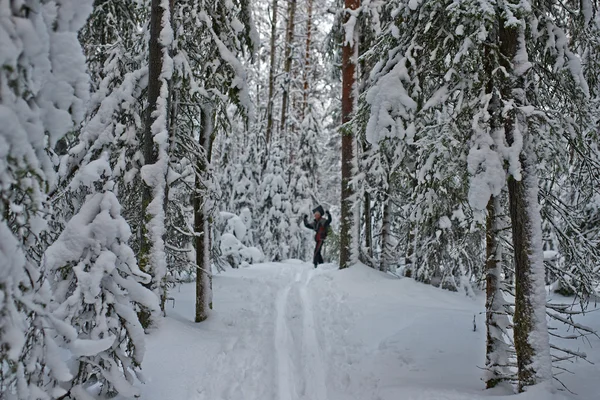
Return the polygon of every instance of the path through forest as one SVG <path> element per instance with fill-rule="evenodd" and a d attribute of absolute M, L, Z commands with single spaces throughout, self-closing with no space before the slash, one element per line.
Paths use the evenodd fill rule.
<path fill-rule="evenodd" d="M 406 279 L 398 279 L 361 266 L 340 272 L 330 264 L 315 270 L 310 264 L 296 261 L 268 263 L 225 272 L 214 277 L 215 309 L 208 320 L 200 324 L 193 323 L 194 284 L 186 284 L 173 291 L 175 300 L 161 326 L 150 335 L 144 367 L 147 383 L 142 386 L 144 400 L 351 400 L 468 400 L 489 398 L 531 400 L 571 398 L 566 394 L 531 393 L 507 397 L 503 391 L 484 391 L 481 381 L 485 339 L 482 299 L 444 291 Z M 596 366 L 575 364 L 576 376 L 566 378 L 578 394 L 577 399 L 590 400 L 600 389 L 600 384 L 592 377 L 600 375 L 600 341 L 596 340 L 590 355 Z M 600 318 L 585 321 L 600 328 Z"/>

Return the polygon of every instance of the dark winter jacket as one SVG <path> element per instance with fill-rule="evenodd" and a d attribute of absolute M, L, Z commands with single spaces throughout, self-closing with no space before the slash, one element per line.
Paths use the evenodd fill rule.
<path fill-rule="evenodd" d="M 327 233 L 328 228 L 332 221 L 331 214 L 326 210 L 327 219 L 322 216 L 319 220 L 314 219 L 313 222 L 308 222 L 307 216 L 304 216 L 304 226 L 315 231 L 315 241 L 319 242 L 325 240 Z"/>

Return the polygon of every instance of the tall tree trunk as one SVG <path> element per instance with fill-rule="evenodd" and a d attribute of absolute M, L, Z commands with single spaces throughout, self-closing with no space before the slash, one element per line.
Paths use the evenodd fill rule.
<path fill-rule="evenodd" d="M 502 209 L 499 197 L 492 197 L 489 201 L 487 207 L 486 234 L 486 327 L 487 331 L 486 342 L 486 374 L 485 378 L 486 388 L 492 388 L 504 380 L 509 378 L 507 370 L 508 366 L 508 347 L 504 337 L 508 324 L 508 319 L 505 308 L 505 302 L 502 291 L 501 273 L 502 267 L 502 249 L 499 238 L 499 234 L 501 229 L 500 216 Z"/>
<path fill-rule="evenodd" d="M 209 225 L 210 219 L 207 214 L 206 205 L 206 189 L 203 180 L 205 178 L 210 160 L 213 134 L 213 114 L 212 107 L 203 104 L 201 118 L 201 130 L 199 140 L 200 144 L 205 152 L 205 159 L 197 159 L 196 184 L 196 192 L 194 202 L 194 226 L 195 234 L 196 262 L 197 271 L 196 278 L 196 299 L 195 322 L 202 322 L 208 318 L 208 312 L 212 307 L 212 275 L 210 263 L 210 229 Z"/>
<path fill-rule="evenodd" d="M 499 35 L 500 49 L 504 66 L 509 73 L 509 78 L 504 81 L 501 90 L 504 102 L 514 101 L 514 107 L 505 118 L 504 126 L 507 143 L 512 146 L 515 141 L 515 135 L 517 128 L 522 136 L 523 147 L 519 157 L 521 168 L 520 177 L 510 176 L 508 180 L 510 214 L 511 218 L 515 263 L 515 295 L 514 340 L 517 357 L 518 379 L 518 389 L 523 392 L 526 387 L 551 379 L 552 375 L 548 333 L 546 319 L 545 273 L 544 269 L 538 195 L 538 185 L 533 144 L 529 135 L 525 118 L 516 107 L 524 106 L 524 87 L 523 78 L 515 75 L 513 63 L 517 63 L 516 57 L 519 44 L 519 36 L 523 34 L 520 25 L 507 25 L 503 18 L 500 24 Z"/>
<path fill-rule="evenodd" d="M 383 272 L 389 272 L 392 261 L 392 251 L 393 251 L 391 243 L 391 201 L 389 198 L 389 193 L 386 193 L 386 198 L 383 203 L 383 212 L 381 234 L 381 251 L 380 270 Z"/>
<path fill-rule="evenodd" d="M 355 22 L 352 26 L 352 32 L 346 32 L 342 52 L 342 126 L 341 130 L 342 144 L 342 159 L 341 206 L 340 243 L 340 269 L 349 267 L 352 255 L 353 233 L 355 219 L 352 210 L 352 199 L 353 191 L 350 184 L 354 159 L 354 134 L 349 123 L 354 111 L 356 99 L 356 85 L 358 50 L 358 33 Z M 355 12 L 360 7 L 360 0 L 345 0 L 345 6 L 344 25 L 353 17 L 349 11 Z"/>
<path fill-rule="evenodd" d="M 520 181 L 510 176 L 508 183 L 515 263 L 515 295 L 514 338 L 518 367 L 519 391 L 524 391 L 526 387 L 552 379 L 546 316 L 545 268 L 543 262 L 543 256 L 541 230 L 541 218 L 539 212 L 536 167 L 532 148 L 525 148 L 520 158 L 522 168 Z M 528 143 L 530 138 L 523 138 Z"/>
<path fill-rule="evenodd" d="M 486 369 L 485 377 L 486 388 L 493 388 L 501 382 L 510 378 L 509 363 L 509 347 L 505 340 L 506 333 L 509 322 L 503 293 L 502 270 L 502 247 L 500 241 L 500 233 L 502 228 L 501 219 L 503 212 L 500 194 L 489 199 L 487 206 L 486 233 L 486 261 L 485 265 L 486 281 Z M 492 96 L 488 106 L 488 112 L 490 116 L 489 129 L 493 137 L 504 128 L 502 112 L 502 104 L 494 78 L 494 72 L 497 67 L 498 57 L 494 44 L 498 41 L 498 29 L 492 29 L 489 34 L 489 41 L 484 50 L 484 67 L 487 81 L 485 93 Z M 495 144 L 493 149 L 497 151 Z"/>
<path fill-rule="evenodd" d="M 267 148 L 269 147 L 272 135 L 273 127 L 273 114 L 274 92 L 276 60 L 276 40 L 277 30 L 278 8 L 278 0 L 273 0 L 272 7 L 271 33 L 270 44 L 270 59 L 268 91 L 267 110 L 266 142 Z M 266 160 L 268 157 L 266 154 L 265 165 L 266 167 Z"/>
<path fill-rule="evenodd" d="M 407 221 L 409 228 L 406 238 L 406 250 L 404 266 L 404 276 L 409 277 L 409 278 L 414 276 L 414 268 L 416 264 L 415 249 L 416 231 L 417 227 L 415 223 L 408 218 Z M 418 183 L 418 181 L 415 176 L 417 175 L 413 173 L 410 178 L 410 186 L 411 190 L 415 189 Z"/>
<path fill-rule="evenodd" d="M 168 70 L 163 68 L 170 44 L 161 41 L 164 22 L 171 24 L 172 3 L 161 0 L 152 0 L 151 6 L 148 72 L 148 107 L 146 111 L 146 124 L 143 139 L 144 166 L 141 173 L 144 178 L 141 209 L 142 217 L 139 258 L 139 265 L 142 270 L 152 275 L 151 288 L 159 296 L 164 312 L 164 276 L 166 268 L 166 258 L 164 252 L 164 228 L 166 176 L 168 168 L 167 150 L 168 146 L 168 139 L 162 143 L 155 142 L 155 137 L 164 133 L 162 129 L 168 129 L 168 96 L 170 76 Z M 139 315 L 140 321 L 145 328 L 151 323 L 151 315 L 146 311 L 141 311 Z M 165 114 L 165 127 L 155 125 L 160 114 Z M 157 166 L 153 172 L 143 173 L 152 166 Z M 159 205 L 163 209 L 159 211 L 155 208 Z M 157 202 L 155 206 L 151 207 L 153 202 Z"/>
<path fill-rule="evenodd" d="M 286 38 L 284 56 L 285 61 L 284 68 L 284 80 L 282 100 L 282 105 L 280 127 L 280 135 L 285 135 L 287 124 L 287 115 L 289 99 L 289 95 L 291 84 L 291 70 L 293 54 L 292 49 L 294 45 L 295 23 L 295 17 L 297 0 L 288 0 L 288 17 L 286 33 Z"/>
<path fill-rule="evenodd" d="M 371 258 L 373 257 L 373 246 L 372 225 L 371 202 L 370 193 L 367 191 L 365 191 L 364 196 L 364 210 L 365 236 L 365 245 L 367 252 L 367 256 Z"/>
<path fill-rule="evenodd" d="M 305 50 L 304 64 L 303 79 L 303 96 L 301 114 L 301 121 L 303 121 L 308 107 L 308 101 L 309 85 L 311 64 L 310 49 L 311 51 L 312 29 L 313 5 L 313 0 L 308 0 L 307 9 L 306 35 Z"/>

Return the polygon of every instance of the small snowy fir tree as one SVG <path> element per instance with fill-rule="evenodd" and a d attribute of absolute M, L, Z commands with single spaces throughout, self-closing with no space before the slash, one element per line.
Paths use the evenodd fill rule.
<path fill-rule="evenodd" d="M 294 158 L 290 181 L 289 194 L 293 208 L 290 250 L 290 256 L 296 258 L 310 260 L 313 245 L 311 232 L 304 228 L 302 220 L 305 214 L 312 218 L 312 210 L 319 197 L 318 192 L 320 174 L 319 161 L 321 156 L 318 144 L 320 133 L 320 127 L 313 107 L 309 105 L 308 112 L 300 127 L 300 139 L 298 151 L 294 153 Z"/>
<path fill-rule="evenodd" d="M 118 200 L 111 190 L 114 186 L 113 181 L 103 179 L 111 176 L 108 154 L 85 166 L 71 184 L 83 191 L 87 186 L 98 187 L 98 192 L 92 191 L 76 215 L 72 217 L 59 237 L 45 252 L 43 264 L 51 278 L 54 295 L 53 316 L 76 328 L 76 337 L 62 344 L 71 351 L 73 378 L 69 387 L 65 387 L 72 399 L 87 400 L 94 397 L 84 389 L 91 383 L 100 383 L 99 395 L 111 395 L 120 394 L 126 397 L 139 396 L 139 390 L 133 386 L 143 358 L 145 346 L 144 331 L 138 319 L 138 311 L 158 312 L 159 308 L 157 297 L 142 285 L 150 283 L 151 277 L 138 269 L 134 253 L 127 243 L 131 235 L 130 227 L 120 214 L 121 208 Z"/>
<path fill-rule="evenodd" d="M 259 188 L 259 210 L 258 219 L 260 244 L 263 252 L 268 259 L 276 261 L 280 261 L 289 258 L 290 254 L 289 244 L 290 234 L 292 208 L 288 198 L 288 186 L 285 179 L 285 173 L 282 162 L 284 155 L 279 147 L 275 146 L 272 150 L 270 155 L 268 164 L 261 184 Z"/>

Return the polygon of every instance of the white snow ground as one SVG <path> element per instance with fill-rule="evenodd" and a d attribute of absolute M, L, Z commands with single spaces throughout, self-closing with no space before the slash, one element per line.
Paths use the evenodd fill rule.
<path fill-rule="evenodd" d="M 593 338 L 590 345 L 580 341 L 567 344 L 587 353 L 595 365 L 580 361 L 568 366 L 575 374 L 564 374 L 561 378 L 577 396 L 563 391 L 552 394 L 542 387 L 520 395 L 510 395 L 506 388 L 485 391 L 481 380 L 485 354 L 484 301 L 417 283 L 410 279 L 397 279 L 360 265 L 340 272 L 331 265 L 324 265 L 315 271 L 310 264 L 292 260 L 284 263 L 267 263 L 227 272 L 213 277 L 215 309 L 208 320 L 200 324 L 194 324 L 194 284 L 188 284 L 174 290 L 175 306 L 168 305 L 168 315 L 148 338 L 144 370 L 146 381 L 141 398 L 146 400 L 438 400 L 508 399 L 527 400 L 567 399 L 600 400 L 600 339 Z M 600 313 L 591 313 L 582 319 L 583 323 L 600 329 Z M 478 330 L 473 331 L 473 316 Z"/>

